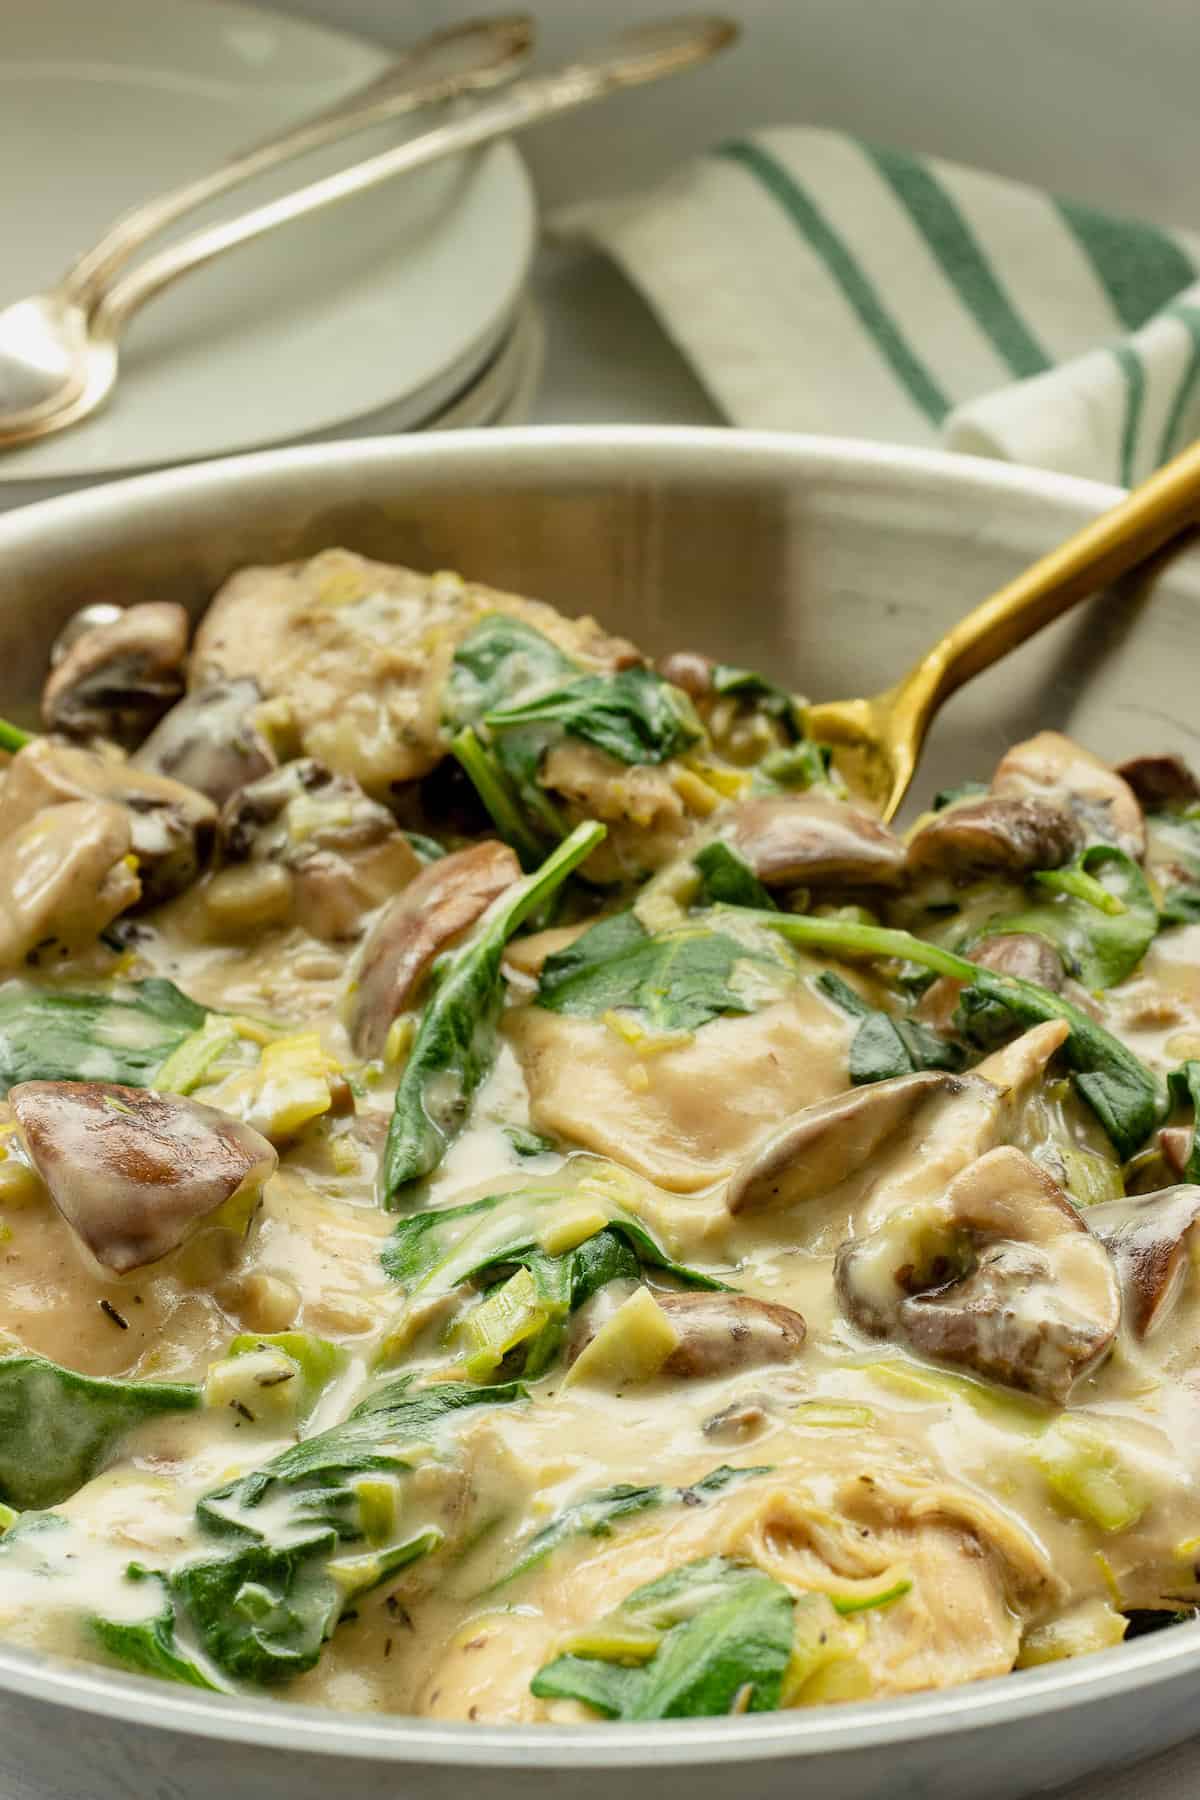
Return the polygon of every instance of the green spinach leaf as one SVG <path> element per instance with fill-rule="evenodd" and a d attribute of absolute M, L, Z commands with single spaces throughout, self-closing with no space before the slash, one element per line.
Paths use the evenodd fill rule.
<path fill-rule="evenodd" d="M 453 731 L 475 724 L 490 711 L 514 704 L 577 673 L 577 667 L 548 637 L 515 617 L 499 612 L 485 615 L 456 649 L 443 701 L 443 719 Z"/>
<path fill-rule="evenodd" d="M 772 1472 L 769 1465 L 741 1468 L 722 1465 L 686 1487 L 655 1485 L 640 1486 L 624 1483 L 601 1489 L 564 1508 L 559 1514 L 531 1537 L 515 1564 L 489 1591 L 508 1585 L 551 1556 L 563 1544 L 577 1537 L 603 1538 L 611 1535 L 614 1527 L 626 1518 L 671 1505 L 691 1507 L 703 1504 L 741 1480 Z"/>
<path fill-rule="evenodd" d="M 168 1056 L 205 1023 L 208 1013 L 165 978 L 151 978 L 131 985 L 127 995 L 49 991 L 13 983 L 0 990 L 0 1095 L 17 1083 L 29 1080 L 94 1080 L 149 1087 Z"/>
<path fill-rule="evenodd" d="M 94 1614 L 88 1622 L 97 1641 L 110 1655 L 139 1672 L 212 1691 L 227 1691 L 192 1659 L 181 1651 L 176 1641 L 177 1621 L 168 1583 L 164 1575 L 133 1562 L 126 1571 L 125 1579 L 157 1590 L 158 1609 L 143 1619 L 117 1620 Z"/>
<path fill-rule="evenodd" d="M 585 1702 L 608 1717 L 635 1720 L 724 1715 L 735 1709 L 757 1712 L 776 1710 L 792 1648 L 794 1603 L 788 1589 L 761 1570 L 716 1556 L 692 1562 L 628 1595 L 617 1618 L 660 1636 L 656 1650 L 641 1666 L 630 1667 L 584 1654 L 567 1653 L 541 1669 L 531 1683 L 531 1691 L 540 1698 L 572 1698 Z"/>
<path fill-rule="evenodd" d="M 1026 980 L 982 967 L 957 954 L 902 930 L 874 926 L 841 919 L 792 914 L 755 912 L 752 918 L 799 944 L 848 956 L 895 958 L 919 964 L 965 984 L 960 1009 L 969 1025 L 971 1011 L 992 1002 L 1004 1009 L 1014 1022 L 1029 1025 L 1059 1018 L 1067 1022 L 1069 1035 L 1064 1047 L 1077 1091 L 1096 1112 L 1123 1161 L 1136 1151 L 1165 1114 L 1166 1087 L 1128 1048 L 1068 1000 Z"/>
<path fill-rule="evenodd" d="M 701 905 L 728 904 L 771 910 L 776 908 L 776 903 L 745 860 L 732 848 L 718 839 L 702 847 L 692 860 L 701 877 Z"/>
<path fill-rule="evenodd" d="M 1188 1060 L 1178 1069 L 1171 1071 L 1168 1077 L 1168 1088 L 1171 1100 L 1176 1105 L 1190 1106 L 1193 1113 L 1193 1134 L 1188 1158 L 1185 1167 L 1184 1178 L 1188 1183 L 1200 1184 L 1200 1061 Z"/>
<path fill-rule="evenodd" d="M 795 739 L 804 737 L 803 703 L 795 696 L 757 672 L 732 665 L 718 664 L 711 670 L 711 691 L 720 696 L 732 695 L 742 700 L 748 700 L 763 712 L 779 721 Z"/>
<path fill-rule="evenodd" d="M 870 1006 L 854 989 L 830 970 L 817 977 L 815 986 L 846 1014 L 862 1020 L 850 1048 L 849 1071 L 852 1085 L 866 1084 L 930 1069 L 961 1070 L 966 1062 L 965 1052 L 917 1021 L 898 1018 Z"/>
<path fill-rule="evenodd" d="M 631 911 L 601 921 L 544 963 L 535 1004 L 568 1015 L 593 1018 L 621 1009 L 639 1012 L 653 1031 L 692 1031 L 724 1013 L 743 1014 L 755 1011 L 754 991 L 764 979 L 777 996 L 794 978 L 792 969 L 766 949 L 750 948 L 738 938 L 700 921 L 651 937 Z M 748 984 L 735 983 L 737 974 L 749 970 L 757 979 Z"/>
<path fill-rule="evenodd" d="M 85 1376 L 37 1355 L 19 1353 L 0 1356 L 0 1499 L 23 1511 L 50 1507 L 70 1496 L 94 1476 L 129 1431 L 147 1419 L 168 1412 L 193 1409 L 201 1404 L 201 1389 L 194 1385 Z"/>
<path fill-rule="evenodd" d="M 561 686 L 523 703 L 489 710 L 482 721 L 494 742 L 510 732 L 551 727 L 555 736 L 565 734 L 586 743 L 625 764 L 658 764 L 682 753 L 703 737 L 703 729 L 687 696 L 647 667 L 637 666 L 608 675 L 580 675 Z"/>
<path fill-rule="evenodd" d="M 1126 853 L 1108 844 L 1093 844 L 1068 868 L 1039 872 L 1032 880 L 1053 897 L 987 924 L 984 936 L 1030 933 L 1045 938 L 1059 950 L 1067 970 L 1091 990 L 1108 989 L 1126 978 L 1138 966 L 1157 932 L 1160 917 L 1143 871 Z"/>
<path fill-rule="evenodd" d="M 468 1116 L 473 1098 L 494 1059 L 497 1027 L 505 996 L 501 965 L 507 940 L 560 886 L 606 835 L 602 824 L 580 824 L 536 872 L 514 886 L 493 905 L 475 933 L 446 959 L 444 968 L 422 1012 L 413 1045 L 398 1085 L 382 1168 L 382 1197 L 385 1208 L 396 1209 L 402 1189 L 435 1169 Z"/>
<path fill-rule="evenodd" d="M 315 1666 L 323 1645 L 356 1597 L 414 1559 L 436 1550 L 442 1540 L 437 1528 L 405 1529 L 402 1505 L 378 1523 L 364 1497 L 363 1476 L 402 1477 L 411 1470 L 406 1449 L 426 1444 L 467 1408 L 511 1403 L 525 1397 L 517 1385 L 485 1387 L 449 1382 L 412 1393 L 410 1377 L 390 1382 L 356 1408 L 343 1423 L 286 1450 L 263 1467 L 211 1491 L 197 1503 L 197 1524 L 212 1544 L 179 1562 L 168 1577 L 176 1605 L 184 1610 L 206 1654 L 228 1675 L 263 1682 L 277 1681 Z M 367 1546 L 347 1557 L 346 1546 Z"/>

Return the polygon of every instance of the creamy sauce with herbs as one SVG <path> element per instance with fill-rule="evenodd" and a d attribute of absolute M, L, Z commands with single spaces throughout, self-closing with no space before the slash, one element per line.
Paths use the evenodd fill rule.
<path fill-rule="evenodd" d="M 808 1705 L 950 1685 L 1105 1646 L 1200 1602 L 1200 1303 L 1188 1200 L 1165 1202 L 1200 1173 L 1192 1132 L 1200 1078 L 1200 799 L 1146 800 L 1088 756 L 1011 752 L 988 795 L 954 799 L 904 847 L 854 811 L 778 692 L 730 670 L 686 671 L 695 706 L 594 625 L 442 575 L 429 579 L 331 551 L 296 570 L 244 572 L 217 599 L 192 650 L 191 685 L 258 678 L 242 726 L 297 783 L 287 796 L 206 789 L 195 760 L 159 772 L 207 792 L 196 874 L 148 909 L 100 878 L 92 930 L 47 893 L 12 899 L 14 953 L 0 995 L 6 1086 L 0 1184 L 0 1457 L 0 1633 L 9 1641 L 207 1685 L 361 1710 L 504 1722 Z M 485 956 L 520 873 L 470 872 L 461 853 L 498 834 L 532 867 L 590 818 L 610 828 L 579 881 L 545 893 L 453 1014 L 464 965 Z M 233 1160 L 223 1203 L 199 1202 L 167 1255 L 118 1267 L 136 1191 L 189 1196 L 221 1148 Z M 953 959 L 1020 940 L 1041 958 L 1037 1005 L 975 986 Z M 55 1123 L 74 1083 L 102 1084 L 118 1122 L 104 1150 L 93 1122 Z M 739 808 L 766 798 L 796 839 L 781 864 L 776 820 L 768 859 Z M 139 763 L 111 754 L 87 804 L 124 806 Z M 26 807 L 23 750 L 0 787 L 0 877 L 12 794 Z M 54 774 L 48 739 L 37 791 L 47 813 L 80 797 Z M 87 1021 L 48 1024 L 47 1000 L 97 996 Z M 737 894 L 693 859 L 714 843 L 730 849 Z M 881 925 L 913 934 L 912 956 L 853 939 Z M 1133 1253 L 1120 1204 L 1140 1196 L 1144 1251 Z M 181 1383 L 179 1403 L 147 1410 L 144 1384 Z M 810 792 L 851 821 L 834 847 Z M 266 1184 L 238 1185 L 240 1168 L 274 1148 Z M 164 1098 L 166 1124 L 141 1114 L 131 1088 Z M 826 943 L 787 929 L 788 918 L 822 920 Z M 103 827 L 144 885 L 149 865 Z M 710 1662 L 688 1674 L 692 1628 Z M 151 1126 L 166 1162 L 146 1174 Z"/>

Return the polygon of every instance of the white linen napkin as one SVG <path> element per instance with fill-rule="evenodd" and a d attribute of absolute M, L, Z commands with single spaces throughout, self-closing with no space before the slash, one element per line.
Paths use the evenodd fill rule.
<path fill-rule="evenodd" d="M 570 207 L 551 222 L 558 235 L 589 240 L 611 254 L 645 295 L 721 409 L 737 425 L 846 435 L 984 454 L 1131 485 L 1200 432 L 1200 237 L 1114 216 L 993 175 L 876 146 L 831 131 L 786 127 L 748 134 L 684 165 L 651 192 Z"/>

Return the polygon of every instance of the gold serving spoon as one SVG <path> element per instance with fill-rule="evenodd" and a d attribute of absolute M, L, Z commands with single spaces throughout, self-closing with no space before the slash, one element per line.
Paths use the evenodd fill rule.
<path fill-rule="evenodd" d="M 1200 519 L 1200 440 L 1171 460 L 1118 504 L 1037 561 L 962 618 L 927 651 L 894 686 L 874 696 L 825 702 L 810 706 L 804 712 L 807 735 L 834 748 L 835 761 L 849 787 L 891 821 L 911 784 L 928 728 L 942 703 L 967 682 L 1085 599 L 1135 568 Z"/>

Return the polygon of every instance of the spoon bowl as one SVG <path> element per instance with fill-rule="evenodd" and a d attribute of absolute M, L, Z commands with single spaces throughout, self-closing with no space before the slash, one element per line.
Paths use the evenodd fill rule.
<path fill-rule="evenodd" d="M 32 426 L 75 402 L 88 382 L 89 337 L 87 313 L 59 288 L 26 298 L 0 309 L 0 428 L 6 432 Z"/>

